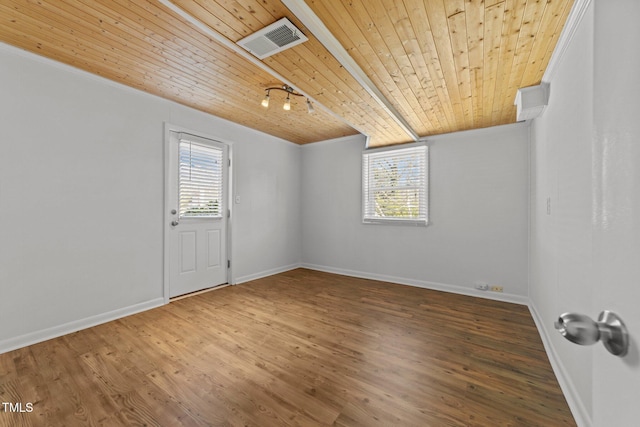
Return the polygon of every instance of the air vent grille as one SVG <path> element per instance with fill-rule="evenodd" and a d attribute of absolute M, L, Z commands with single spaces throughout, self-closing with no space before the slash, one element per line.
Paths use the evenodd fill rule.
<path fill-rule="evenodd" d="M 306 36 L 285 17 L 274 23 L 248 36 L 236 43 L 260 59 L 262 59 L 289 48 L 308 40 Z"/>
<path fill-rule="evenodd" d="M 301 39 L 296 33 L 301 33 L 298 31 L 294 31 L 290 28 L 284 25 L 283 25 L 265 34 L 265 37 L 280 47 L 282 47 L 292 43 Z"/>

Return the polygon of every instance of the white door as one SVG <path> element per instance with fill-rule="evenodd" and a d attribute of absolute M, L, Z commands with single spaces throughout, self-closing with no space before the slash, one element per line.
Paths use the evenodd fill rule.
<path fill-rule="evenodd" d="M 227 282 L 227 225 L 228 209 L 227 205 L 229 158 L 227 145 L 216 141 L 184 133 L 170 132 L 169 136 L 166 205 L 168 225 L 165 240 L 168 250 L 168 264 L 169 296 L 173 297 L 213 287 Z"/>
<path fill-rule="evenodd" d="M 638 55 L 640 4 L 637 0 L 595 1 L 595 50 L 594 133 L 595 185 L 594 224 L 595 262 L 598 284 L 594 293 L 595 316 L 601 310 L 608 309 L 618 314 L 627 326 L 630 337 L 630 352 L 623 358 L 612 356 L 600 344 L 594 349 L 593 408 L 593 426 L 640 426 L 640 119 L 640 80 L 640 55 Z"/>

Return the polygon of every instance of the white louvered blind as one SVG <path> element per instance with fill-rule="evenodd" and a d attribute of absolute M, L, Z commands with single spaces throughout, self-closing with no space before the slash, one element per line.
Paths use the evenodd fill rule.
<path fill-rule="evenodd" d="M 393 222 L 420 225 L 426 225 L 428 218 L 428 147 L 423 145 L 413 147 L 363 153 L 363 221 L 375 223 Z"/>
<path fill-rule="evenodd" d="M 179 218 L 222 218 L 223 172 L 223 151 L 217 148 L 195 142 L 185 138 L 181 138 L 179 144 Z"/>

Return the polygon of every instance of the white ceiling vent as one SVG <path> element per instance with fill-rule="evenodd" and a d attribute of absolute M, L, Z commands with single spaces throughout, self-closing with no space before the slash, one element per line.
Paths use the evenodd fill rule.
<path fill-rule="evenodd" d="M 274 54 L 282 51 L 308 40 L 306 36 L 286 18 L 283 18 L 270 25 L 238 41 L 237 44 L 245 49 L 260 59 L 263 59 Z"/>

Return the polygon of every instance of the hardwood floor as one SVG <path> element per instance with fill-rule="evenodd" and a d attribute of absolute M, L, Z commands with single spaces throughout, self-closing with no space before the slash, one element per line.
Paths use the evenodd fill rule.
<path fill-rule="evenodd" d="M 576 426 L 554 376 L 528 309 L 517 305 L 300 269 L 176 301 L 169 305 L 35 345 L 0 355 L 0 401 L 33 403 L 33 412 L 16 413 L 0 412 L 0 426 L 146 425 L 151 426 L 436 426 Z"/>

